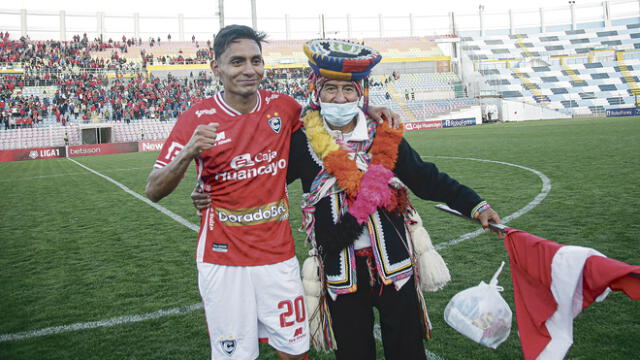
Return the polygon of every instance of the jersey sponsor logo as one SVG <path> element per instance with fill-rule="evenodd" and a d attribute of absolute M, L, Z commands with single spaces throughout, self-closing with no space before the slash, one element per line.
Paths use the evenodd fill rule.
<path fill-rule="evenodd" d="M 202 116 L 203 115 L 212 115 L 217 113 L 217 110 L 214 108 L 209 108 L 211 109 L 200 110 L 196 111 L 195 114 L 198 118 Z"/>
<path fill-rule="evenodd" d="M 281 169 L 285 169 L 287 165 L 287 161 L 284 159 L 276 159 L 278 156 L 278 151 L 268 150 L 256 154 L 252 157 L 250 153 L 244 153 L 233 158 L 230 163 L 230 167 L 235 171 L 229 171 L 217 173 L 214 178 L 217 181 L 244 180 L 263 175 L 269 174 L 274 177 Z"/>
<path fill-rule="evenodd" d="M 226 137 L 226 135 L 224 131 L 217 133 L 216 138 L 213 145 L 214 146 L 224 145 L 225 144 L 231 142 L 231 139 Z"/>
<path fill-rule="evenodd" d="M 170 146 L 165 157 L 166 160 L 172 161 L 184 147 L 185 146 L 177 142 L 173 141 Z"/>
<path fill-rule="evenodd" d="M 237 347 L 237 340 L 233 339 L 219 339 L 219 344 L 221 349 L 223 353 L 230 357 L 233 354 Z"/>
<path fill-rule="evenodd" d="M 270 127 L 276 134 L 280 134 L 279 133 L 282 127 L 282 120 L 278 113 L 276 112 L 272 115 L 267 115 L 267 120 Z"/>
<path fill-rule="evenodd" d="M 236 171 L 231 171 L 218 173 L 214 176 L 216 181 L 220 181 L 245 180 L 264 175 L 268 175 L 275 176 L 281 170 L 285 169 L 287 165 L 287 161 L 284 159 L 279 159 L 278 161 L 261 166 L 248 169 L 244 169 Z"/>
<path fill-rule="evenodd" d="M 228 252 L 228 244 L 214 243 L 212 245 L 212 251 L 217 252 L 225 253 Z"/>
<path fill-rule="evenodd" d="M 251 154 L 247 153 L 245 153 L 235 157 L 231 160 L 230 165 L 232 169 L 237 170 L 243 167 L 252 166 L 256 165 L 255 164 L 251 158 Z"/>
<path fill-rule="evenodd" d="M 217 214 L 220 222 L 227 226 L 241 226 L 262 224 L 273 221 L 277 221 L 279 222 L 287 220 L 289 215 L 287 202 L 283 198 L 282 200 L 256 207 L 241 209 L 229 209 L 217 208 Z"/>
<path fill-rule="evenodd" d="M 273 100 L 279 98 L 279 94 L 273 94 L 265 98 L 266 103 L 269 104 L 271 100 Z"/>

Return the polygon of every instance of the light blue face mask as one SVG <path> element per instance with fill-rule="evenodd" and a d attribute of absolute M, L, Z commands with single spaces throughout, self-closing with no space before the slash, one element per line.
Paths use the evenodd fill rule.
<path fill-rule="evenodd" d="M 320 110 L 321 114 L 327 122 L 331 125 L 335 127 L 342 127 L 350 123 L 359 112 L 358 101 L 354 102 L 346 103 L 339 104 L 335 103 L 328 103 L 320 102 Z"/>

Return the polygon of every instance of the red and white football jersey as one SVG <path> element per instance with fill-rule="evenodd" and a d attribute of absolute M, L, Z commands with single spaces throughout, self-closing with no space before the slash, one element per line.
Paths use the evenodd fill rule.
<path fill-rule="evenodd" d="M 289 223 L 289 206 L 286 188 L 286 176 L 289 154 L 290 136 L 303 125 L 299 118 L 302 106 L 289 96 L 260 89 L 256 106 L 250 113 L 241 114 L 225 103 L 221 92 L 196 104 L 180 116 L 156 160 L 155 167 L 164 167 L 186 146 L 198 125 L 216 122 L 220 124 L 213 148 L 203 153 L 196 159 L 197 179 L 206 192 L 211 193 L 212 206 L 202 214 L 200 231 L 196 255 L 197 260 L 215 264 L 237 266 L 253 266 L 277 263 L 295 256 L 293 240 Z"/>

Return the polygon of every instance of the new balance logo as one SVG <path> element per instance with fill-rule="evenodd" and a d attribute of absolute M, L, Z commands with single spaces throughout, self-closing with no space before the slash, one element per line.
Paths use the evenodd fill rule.
<path fill-rule="evenodd" d="M 226 135 L 224 131 L 217 133 L 217 136 L 215 142 L 214 141 L 214 146 L 218 146 L 223 145 L 227 143 L 231 142 L 231 139 L 226 137 Z"/>

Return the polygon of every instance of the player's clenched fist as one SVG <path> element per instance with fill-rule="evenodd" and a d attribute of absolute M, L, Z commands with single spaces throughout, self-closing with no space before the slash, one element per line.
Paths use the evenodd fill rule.
<path fill-rule="evenodd" d="M 195 130 L 190 140 L 185 149 L 187 151 L 194 157 L 199 156 L 203 152 L 212 148 L 216 139 L 217 135 L 217 128 L 219 127 L 219 123 L 210 123 L 207 125 L 199 125 Z"/>

